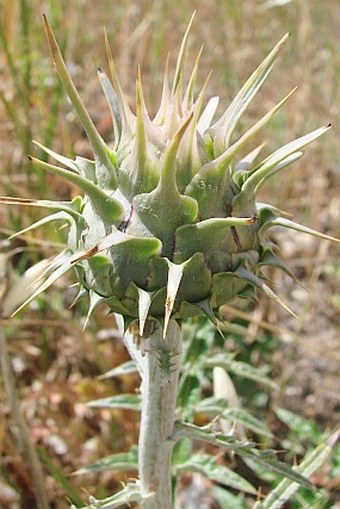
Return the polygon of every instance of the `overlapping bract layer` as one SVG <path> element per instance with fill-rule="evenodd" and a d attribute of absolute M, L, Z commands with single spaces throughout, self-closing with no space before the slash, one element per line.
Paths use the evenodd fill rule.
<path fill-rule="evenodd" d="M 248 141 L 265 125 L 290 96 L 291 92 L 235 142 L 233 136 L 237 122 L 271 70 L 276 57 L 287 36 L 283 38 L 247 81 L 228 108 L 217 121 L 213 122 L 219 99 L 213 96 L 203 108 L 206 85 L 196 95 L 195 85 L 200 53 L 194 64 L 190 78 L 184 88 L 184 60 L 191 19 L 182 43 L 173 82 L 170 88 L 167 61 L 160 107 L 154 118 L 150 119 L 144 100 L 140 72 L 136 84 L 136 115 L 132 112 L 124 97 L 108 46 L 111 81 L 100 69 L 99 78 L 112 115 L 114 130 L 114 148 L 109 148 L 98 133 L 74 86 L 49 25 L 45 19 L 48 39 L 58 74 L 76 110 L 93 148 L 94 161 L 78 157 L 71 160 L 39 145 L 62 166 L 57 166 L 32 158 L 39 168 L 63 177 L 82 189 L 84 196 L 65 203 L 2 198 L 3 202 L 46 207 L 54 210 L 53 214 L 35 224 L 31 228 L 56 220 L 66 221 L 70 225 L 69 248 L 52 262 L 39 289 L 32 295 L 31 300 L 72 267 L 76 268 L 81 288 L 79 296 L 90 295 L 89 316 L 99 303 L 106 302 L 113 311 L 123 315 L 127 324 L 138 318 L 141 336 L 148 317 L 162 322 L 165 334 L 170 317 L 180 319 L 204 312 L 214 321 L 218 307 L 238 296 L 252 298 L 256 288 L 262 290 L 271 298 L 283 304 L 265 283 L 260 273 L 262 265 L 271 265 L 290 272 L 275 254 L 275 246 L 265 237 L 270 226 L 283 226 L 326 238 L 330 238 L 295 223 L 270 205 L 256 204 L 256 195 L 266 180 L 299 158 L 304 147 L 328 130 L 323 127 L 285 145 L 259 163 L 255 163 L 262 147 L 256 148 L 246 156 L 240 156 L 240 152 Z"/>

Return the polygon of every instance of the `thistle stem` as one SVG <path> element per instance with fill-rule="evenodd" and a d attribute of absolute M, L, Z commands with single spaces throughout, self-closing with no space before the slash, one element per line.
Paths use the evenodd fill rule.
<path fill-rule="evenodd" d="M 141 387 L 142 401 L 141 423 L 139 441 L 139 477 L 143 501 L 142 505 L 143 509 L 173 509 L 171 481 L 171 464 L 172 454 L 175 443 L 172 437 L 174 432 L 175 412 L 180 364 L 181 344 L 182 335 L 180 326 L 174 321 L 170 321 L 165 341 L 162 337 L 162 329 L 158 327 L 146 341 L 147 347 L 141 365 L 142 383 Z M 137 357 L 132 350 L 133 344 L 127 333 L 125 337 L 125 343 L 135 361 Z"/>

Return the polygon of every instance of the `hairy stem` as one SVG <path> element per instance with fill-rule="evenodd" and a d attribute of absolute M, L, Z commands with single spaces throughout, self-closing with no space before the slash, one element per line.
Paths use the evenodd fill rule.
<path fill-rule="evenodd" d="M 142 378 L 141 392 L 142 396 L 142 405 L 141 424 L 139 440 L 139 476 L 142 496 L 144 500 L 142 505 L 143 509 L 173 509 L 171 481 L 171 464 L 172 454 L 175 443 L 173 436 L 180 364 L 181 344 L 182 335 L 180 326 L 174 321 L 170 321 L 166 338 L 163 341 L 161 328 L 156 329 L 146 341 L 145 354 L 140 366 Z M 136 360 L 136 353 L 130 350 L 135 349 L 128 332 L 125 337 L 125 343 L 134 359 Z"/>

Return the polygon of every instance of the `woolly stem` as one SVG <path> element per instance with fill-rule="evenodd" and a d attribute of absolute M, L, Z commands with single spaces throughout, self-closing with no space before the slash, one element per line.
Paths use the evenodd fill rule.
<path fill-rule="evenodd" d="M 140 360 L 140 355 L 136 355 L 136 343 L 132 341 L 132 336 L 129 332 L 125 334 L 125 343 L 132 357 L 137 360 L 142 377 L 141 393 L 142 397 L 142 404 L 141 423 L 139 441 L 139 474 L 141 493 L 143 498 L 142 509 L 173 509 L 171 478 L 171 464 L 172 454 L 175 443 L 173 436 L 180 364 L 181 344 L 182 335 L 180 326 L 172 320 L 169 325 L 165 341 L 162 336 L 162 329 L 158 327 L 146 341 L 146 349 L 144 357 Z"/>

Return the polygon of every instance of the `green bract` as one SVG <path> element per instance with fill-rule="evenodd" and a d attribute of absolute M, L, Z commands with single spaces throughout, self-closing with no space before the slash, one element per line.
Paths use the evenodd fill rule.
<path fill-rule="evenodd" d="M 331 238 L 295 223 L 271 205 L 256 203 L 256 195 L 268 178 L 275 175 L 302 156 L 302 149 L 325 132 L 329 127 L 323 127 L 289 143 L 261 161 L 255 163 L 262 147 L 242 156 L 242 149 L 288 99 L 292 91 L 237 140 L 233 135 L 239 119 L 271 70 L 275 59 L 287 36 L 282 39 L 252 75 L 220 118 L 214 121 L 219 98 L 212 97 L 204 107 L 205 85 L 199 93 L 194 92 L 199 56 L 195 62 L 188 83 L 184 82 L 185 52 L 191 21 L 182 42 L 172 86 L 169 82 L 168 63 L 165 70 L 161 103 L 155 118 L 150 119 L 144 100 L 140 73 L 136 85 L 136 114 L 132 113 L 122 91 L 108 46 L 112 83 L 103 71 L 99 70 L 99 78 L 112 115 L 114 131 L 114 147 L 110 148 L 99 135 L 82 102 L 67 70 L 49 24 L 45 19 L 47 35 L 56 69 L 85 129 L 94 153 L 94 162 L 77 156 L 74 161 L 38 145 L 63 166 L 57 166 L 31 158 L 39 168 L 63 177 L 79 187 L 84 194 L 70 202 L 53 202 L 3 198 L 2 202 L 41 206 L 53 210 L 53 214 L 35 224 L 31 229 L 57 219 L 69 223 L 68 248 L 51 262 L 45 279 L 30 300 L 47 288 L 59 277 L 71 268 L 75 268 L 81 285 L 80 297 L 87 293 L 90 298 L 89 316 L 99 303 L 105 302 L 112 311 L 123 315 L 126 325 L 139 319 L 139 335 L 147 334 L 144 329 L 147 320 L 154 319 L 162 324 L 165 336 L 170 318 L 177 320 L 204 313 L 215 322 L 219 307 L 237 297 L 253 297 L 255 288 L 262 290 L 271 298 L 283 304 L 261 278 L 261 266 L 271 265 L 290 272 L 276 255 L 275 247 L 267 238 L 267 230 L 273 226 L 283 226 L 326 238 Z"/>

